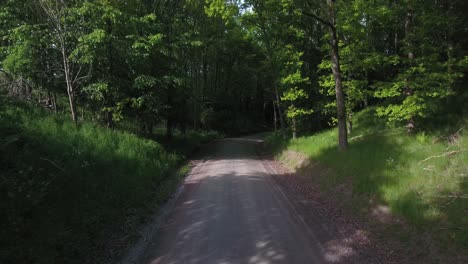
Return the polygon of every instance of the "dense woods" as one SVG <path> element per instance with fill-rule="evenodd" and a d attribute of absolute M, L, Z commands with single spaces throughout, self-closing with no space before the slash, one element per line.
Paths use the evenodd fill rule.
<path fill-rule="evenodd" d="M 463 74 L 467 66 L 466 2 L 457 0 L 409 1 L 295 1 L 291 0 L 253 1 L 64 1 L 6 1 L 2 5 L 0 16 L 3 22 L 1 47 L 2 81 L 9 93 L 28 99 L 56 111 L 68 111 L 74 121 L 93 120 L 112 128 L 129 119 L 140 133 L 151 133 L 153 127 L 164 124 L 169 138 L 175 128 L 210 128 L 228 132 L 276 127 L 288 128 L 294 135 L 338 124 L 341 149 L 347 147 L 346 130 L 352 130 L 353 113 L 369 105 L 379 104 L 377 114 L 393 122 L 405 122 L 409 132 L 421 128 L 423 120 L 447 110 L 455 114 L 461 114 L 462 101 L 466 99 Z M 57 102 L 66 97 L 68 105 L 66 109 Z"/>
<path fill-rule="evenodd" d="M 2 207 L 9 218 L 12 231 L 0 231 L 0 236 L 30 237 L 17 230 L 32 213 L 16 207 L 33 208 L 43 201 L 61 200 L 60 196 L 47 197 L 46 190 L 53 180 L 30 182 L 35 166 L 55 171 L 57 175 L 79 176 L 88 174 L 89 179 L 75 184 L 82 190 L 94 190 L 81 210 L 104 214 L 77 228 L 83 235 L 62 246 L 57 255 L 44 251 L 51 258 L 18 257 L 18 253 L 11 253 L 6 260 L 18 260 L 30 263 L 66 262 L 64 255 L 77 257 L 73 263 L 78 263 L 88 249 L 96 247 L 96 243 L 87 245 L 81 251 L 73 248 L 74 243 L 91 240 L 85 233 L 89 226 L 109 225 L 105 220 L 124 215 L 115 205 L 127 199 L 126 209 L 140 206 L 143 199 L 147 199 L 162 180 L 188 153 L 176 157 L 144 138 L 167 142 L 181 138 L 190 141 L 198 131 L 215 131 L 227 135 L 276 130 L 279 141 L 333 128 L 333 147 L 342 150 L 327 157 L 338 155 L 348 149 L 348 135 L 353 135 L 356 122 L 384 130 L 385 125 L 375 125 L 374 120 L 404 129 L 407 142 L 414 136 L 438 131 L 438 140 L 462 133 L 460 123 L 466 122 L 468 95 L 468 1 L 460 0 L 114 0 L 1 0 L 0 9 L 0 127 L 3 131 L 0 139 L 1 169 L 5 176 L 0 184 L 4 204 L 30 189 L 41 190 L 35 197 Z M 94 161 L 101 174 L 116 172 L 121 180 L 105 178 L 94 184 L 84 164 L 65 161 L 65 157 Z M 136 171 L 143 181 L 136 186 L 140 194 L 125 192 L 122 187 L 131 183 L 123 176 L 125 171 Z M 112 196 L 113 212 L 95 208 L 92 203 Z M 65 223 L 56 241 L 50 242 L 52 248 L 71 237 Z M 23 141 L 41 142 L 45 146 L 22 144 L 12 149 L 11 145 Z M 57 216 L 58 221 L 74 223 L 78 217 Z M 16 181 L 17 167 L 31 174 Z M 468 235 L 456 235 L 460 245 L 467 245 Z M 104 168 L 115 166 L 109 160 L 126 163 L 109 171 Z M 29 147 L 44 156 L 21 152 Z M 17 152 L 22 158 L 2 159 Z M 13 252 L 19 252 L 19 243 L 8 248 Z M 349 157 L 340 156 L 336 160 L 346 163 Z M 68 138 L 49 142 L 46 137 Z M 459 205 L 462 222 L 465 207 Z M 61 204 L 54 209 L 63 211 L 66 206 Z M 213 132 L 201 141 L 215 137 Z M 150 170 L 158 170 L 153 179 Z M 70 119 L 75 125 L 67 125 Z M 153 156 L 160 160 L 150 161 Z"/>

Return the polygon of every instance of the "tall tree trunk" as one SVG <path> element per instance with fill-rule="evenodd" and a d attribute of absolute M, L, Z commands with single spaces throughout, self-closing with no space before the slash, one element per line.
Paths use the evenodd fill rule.
<path fill-rule="evenodd" d="M 67 88 L 68 95 L 70 108 L 71 112 L 72 119 L 74 123 L 77 123 L 77 116 L 76 109 L 75 98 L 73 94 L 73 89 L 69 88 Z"/>
<path fill-rule="evenodd" d="M 55 91 L 53 94 L 53 108 L 55 113 L 58 113 L 57 102 L 57 96 Z"/>
<path fill-rule="evenodd" d="M 170 116 L 167 120 L 166 125 L 166 138 L 168 139 L 172 139 L 173 135 L 173 122 L 171 117 Z"/>
<path fill-rule="evenodd" d="M 451 22 L 452 16 L 453 16 L 454 6 L 454 1 L 452 0 L 447 0 L 447 37 L 446 35 L 447 41 L 447 71 L 449 75 L 453 75 L 453 65 L 454 51 L 453 30 L 453 26 Z M 447 93 L 449 94 L 453 92 L 453 81 L 450 81 L 448 86 L 447 84 Z M 450 97 L 447 97 L 447 103 L 451 102 L 450 101 Z"/>
<path fill-rule="evenodd" d="M 218 87 L 218 83 L 219 73 L 218 74 L 219 70 L 218 59 L 216 55 L 215 70 L 214 82 L 213 89 L 214 93 L 216 93 Z"/>
<path fill-rule="evenodd" d="M 353 118 L 352 120 L 353 113 L 352 112 L 348 112 L 348 134 L 352 134 L 353 128 L 353 120 L 352 122 Z"/>
<path fill-rule="evenodd" d="M 274 131 L 277 131 L 277 115 L 275 103 L 275 100 L 272 100 L 273 113 L 273 117 Z"/>
<path fill-rule="evenodd" d="M 110 37 L 107 44 L 107 56 L 109 66 L 108 71 L 108 85 L 111 87 L 115 84 L 113 83 L 114 71 L 113 48 L 112 37 Z M 107 127 L 113 129 L 115 128 L 115 126 L 113 118 L 113 110 L 111 110 L 113 105 L 114 105 L 114 101 L 111 94 L 106 92 L 107 93 L 104 93 L 106 105 L 107 105 L 107 112 L 106 119 Z M 107 32 L 108 36 L 112 36 L 113 32 L 112 21 L 108 18 L 106 22 L 107 24 Z"/>
<path fill-rule="evenodd" d="M 407 55 L 408 59 L 408 67 L 413 67 L 415 58 L 414 49 L 414 45 L 413 41 L 414 37 L 414 13 L 413 4 L 412 0 L 409 0 L 407 8 L 407 12 L 405 26 L 405 31 L 406 45 L 408 53 Z M 405 97 L 409 97 L 414 95 L 414 91 L 412 87 L 412 81 L 410 77 L 406 77 L 406 86 L 404 89 L 404 93 Z M 409 134 L 413 133 L 415 128 L 415 117 L 410 117 L 407 121 L 406 129 Z"/>
<path fill-rule="evenodd" d="M 53 32 L 57 38 L 58 42 L 56 46 L 61 54 L 66 85 L 72 119 L 75 124 L 77 123 L 76 103 L 75 94 L 75 85 L 76 77 L 72 72 L 69 61 L 68 56 L 66 36 L 67 32 L 66 24 L 62 24 L 62 20 L 64 16 L 66 7 L 64 3 L 57 1 L 55 6 L 49 2 L 43 1 L 39 1 L 42 8 L 47 16 L 50 23 L 53 28 Z"/>
<path fill-rule="evenodd" d="M 205 91 L 209 91 L 208 76 L 208 65 L 206 51 L 202 57 L 202 61 L 203 67 L 202 66 L 203 74 L 203 88 Z"/>
<path fill-rule="evenodd" d="M 346 150 L 348 146 L 348 138 L 347 129 L 346 114 L 345 101 L 342 82 L 342 75 L 340 65 L 339 51 L 338 42 L 338 38 L 336 28 L 336 17 L 334 4 L 334 0 L 327 0 L 329 17 L 331 22 L 330 30 L 331 38 L 331 47 L 332 69 L 333 74 L 335 82 L 335 89 L 337 109 L 338 129 L 338 136 L 339 148 L 342 150 Z"/>
<path fill-rule="evenodd" d="M 291 129 L 292 127 L 292 135 L 293 139 L 296 139 L 297 135 L 297 128 L 296 121 L 296 117 L 293 117 L 291 120 L 292 124 Z"/>
<path fill-rule="evenodd" d="M 72 119 L 74 123 L 77 123 L 77 117 L 75 99 L 74 89 L 71 78 L 70 70 L 70 66 L 68 61 L 68 57 L 66 51 L 62 48 L 62 53 L 64 70 L 67 89 L 67 93 L 68 95 L 70 108 Z"/>
<path fill-rule="evenodd" d="M 274 85 L 274 89 L 275 93 L 276 103 L 280 125 L 281 129 L 284 130 L 285 128 L 285 124 L 281 108 L 280 103 L 280 98 L 278 88 L 276 82 Z"/>
<path fill-rule="evenodd" d="M 394 48 L 394 54 L 397 55 L 399 54 L 400 44 L 399 46 L 400 40 L 399 31 L 400 27 L 400 23 L 399 23 L 401 19 L 399 15 L 395 15 L 394 20 L 394 31 L 395 29 L 394 36 L 394 44 L 393 42 Z M 393 8 L 397 8 L 399 4 L 399 0 L 395 0 L 397 1 L 393 1 L 392 4 Z"/>
<path fill-rule="evenodd" d="M 170 88 L 168 89 L 167 102 L 169 108 L 167 116 L 166 129 L 166 138 L 171 139 L 172 139 L 173 133 L 173 112 L 174 112 L 172 107 L 173 103 L 173 99 L 172 97 L 171 90 Z"/>
<path fill-rule="evenodd" d="M 106 126 L 111 129 L 114 129 L 115 128 L 115 124 L 113 120 L 113 115 L 112 111 L 107 111 L 106 114 Z"/>

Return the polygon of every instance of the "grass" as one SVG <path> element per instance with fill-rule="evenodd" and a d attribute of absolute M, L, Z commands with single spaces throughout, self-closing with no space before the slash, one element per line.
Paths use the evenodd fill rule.
<path fill-rule="evenodd" d="M 110 237 L 115 237 L 114 232 L 126 232 L 121 228 L 129 225 L 128 221 L 136 222 L 141 221 L 138 216 L 145 215 L 168 198 L 187 168 L 177 169 L 184 158 L 183 154 L 169 152 L 161 145 L 155 141 L 141 138 L 129 133 L 114 131 L 87 123 L 76 126 L 70 121 L 68 116 L 52 114 L 29 106 L 16 103 L 7 103 L 4 98 L 0 98 L 0 224 L 0 263 L 79 263 L 96 262 L 96 254 L 102 251 Z M 192 146 L 208 139 L 210 135 L 198 135 Z"/>
<path fill-rule="evenodd" d="M 461 126 L 451 128 L 451 133 L 444 131 L 421 132 L 411 136 L 407 135 L 403 129 L 392 126 L 375 117 L 373 109 L 368 109 L 355 115 L 354 124 L 355 128 L 350 137 L 350 148 L 345 152 L 337 151 L 337 130 L 333 129 L 315 135 L 303 137 L 293 140 L 284 140 L 278 133 L 267 138 L 267 146 L 278 153 L 280 159 L 286 155 L 286 150 L 304 153 L 310 158 L 331 169 L 315 181 L 324 189 L 329 191 L 344 183 L 350 183 L 354 192 L 350 204 L 360 211 L 369 213 L 369 200 L 375 200 L 389 207 L 393 215 L 400 217 L 419 232 L 428 233 L 442 247 L 454 246 L 466 250 L 468 246 L 468 133 L 462 133 L 448 141 L 444 136 L 456 132 Z"/>

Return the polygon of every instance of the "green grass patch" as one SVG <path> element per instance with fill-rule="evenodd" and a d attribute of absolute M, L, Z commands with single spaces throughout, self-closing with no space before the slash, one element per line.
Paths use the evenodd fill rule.
<path fill-rule="evenodd" d="M 278 133 L 267 138 L 267 146 L 278 153 L 280 158 L 288 150 L 303 153 L 331 170 L 315 181 L 327 191 L 345 182 L 352 184 L 354 196 L 358 205 L 369 206 L 368 200 L 372 198 L 390 207 L 392 213 L 402 217 L 413 227 L 431 233 L 441 245 L 457 245 L 464 249 L 468 248 L 468 196 L 468 134 L 461 131 L 458 135 L 453 135 L 461 126 L 443 131 L 421 132 L 412 136 L 406 134 L 404 129 L 388 125 L 382 120 L 375 117 L 373 109 L 368 109 L 355 115 L 354 124 L 355 128 L 350 137 L 350 147 L 345 153 L 337 149 L 337 133 L 336 129 L 292 140 L 284 140 Z"/>
<path fill-rule="evenodd" d="M 186 153 L 180 154 L 166 151 L 163 146 L 153 140 L 143 139 L 130 133 L 114 131 L 88 123 L 82 123 L 77 126 L 70 122 L 68 116 L 56 115 L 25 105 L 14 103 L 7 103 L 5 99 L 0 98 L 0 207 L 0 263 L 82 263 L 94 258 L 95 251 L 101 251 L 113 228 L 126 225 L 125 221 L 136 215 L 141 215 L 152 210 L 169 197 L 180 179 L 188 169 L 187 165 L 176 171 Z M 192 147 L 213 136 L 200 134 L 186 136 Z"/>

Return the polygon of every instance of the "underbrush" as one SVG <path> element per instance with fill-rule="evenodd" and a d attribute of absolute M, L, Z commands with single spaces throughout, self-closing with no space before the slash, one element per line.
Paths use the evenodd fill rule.
<path fill-rule="evenodd" d="M 344 152 L 337 150 L 337 130 L 333 129 L 314 135 L 291 140 L 284 140 L 280 134 L 274 134 L 267 139 L 267 146 L 278 154 L 280 159 L 286 155 L 286 150 L 304 153 L 312 160 L 317 161 L 323 166 L 331 170 L 325 170 L 322 176 L 313 178 L 324 190 L 332 191 L 342 184 L 351 184 L 352 197 L 345 197 L 356 212 L 371 214 L 374 205 L 382 204 L 389 208 L 392 215 L 399 218 L 421 232 L 433 238 L 442 249 L 452 247 L 468 249 L 468 135 L 461 125 L 425 132 L 420 132 L 410 136 L 406 134 L 404 129 L 389 125 L 382 120 L 375 117 L 373 109 L 367 109 L 355 116 L 354 123 L 355 128 L 350 137 L 350 145 L 348 150 Z M 405 234 L 400 234 L 403 240 L 408 239 Z"/>
<path fill-rule="evenodd" d="M 188 130 L 185 135 L 176 129 L 171 139 L 167 139 L 165 132 L 160 131 L 156 131 L 151 138 L 164 145 L 167 150 L 178 154 L 184 157 L 186 157 L 190 155 L 194 152 L 201 146 L 215 139 L 224 137 L 223 135 L 216 131 L 209 130 Z"/>
<path fill-rule="evenodd" d="M 7 103 L 3 98 L 0 104 L 0 205 L 0 263 L 76 263 L 97 262 L 95 254 L 107 246 L 108 238 L 116 235 L 111 232 L 125 232 L 121 227 L 129 225 L 128 221 L 139 221 L 137 216 L 144 215 L 165 201 L 172 193 L 183 172 L 176 172 L 184 155 L 167 152 L 162 145 L 154 141 L 140 138 L 129 133 L 114 131 L 87 123 L 81 123 L 77 126 L 69 121 L 69 116 L 55 115 L 23 104 Z M 203 140 L 208 140 L 208 136 L 199 135 L 194 141 L 194 145 Z"/>

